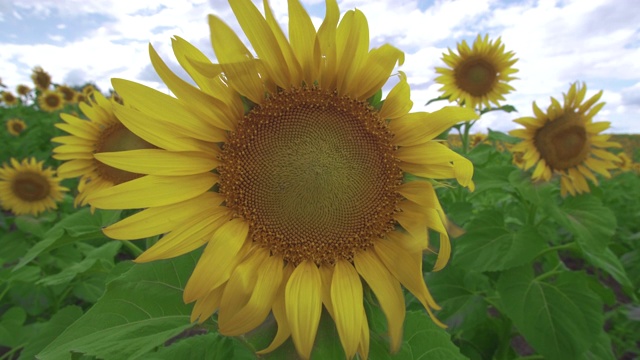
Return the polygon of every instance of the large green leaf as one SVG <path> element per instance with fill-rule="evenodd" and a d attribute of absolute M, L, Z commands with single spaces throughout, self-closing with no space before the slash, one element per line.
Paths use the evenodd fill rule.
<path fill-rule="evenodd" d="M 513 231 L 507 228 L 502 213 L 497 211 L 485 211 L 477 216 L 469 225 L 465 234 L 456 240 L 453 261 L 454 266 L 479 272 L 490 271 L 498 271 L 522 265 L 531 261 L 545 246 L 545 239 L 532 226 L 525 226 Z"/>
<path fill-rule="evenodd" d="M 575 359 L 584 354 L 597 339 L 602 330 L 603 322 L 602 303 L 598 296 L 589 289 L 586 276 L 582 273 L 572 272 L 564 272 L 558 275 L 553 282 L 534 278 L 533 271 L 529 265 L 503 272 L 496 286 L 505 312 L 512 320 L 514 324 L 532 346 L 547 359 Z"/>
<path fill-rule="evenodd" d="M 14 307 L 3 313 L 0 319 L 0 346 L 4 346 L 10 348 L 19 346 L 24 340 L 24 335 L 22 329 L 22 327 L 25 322 L 27 314 L 22 308 Z"/>
<path fill-rule="evenodd" d="M 615 280 L 627 289 L 632 289 L 633 285 L 626 272 L 619 258 L 615 255 L 611 249 L 607 248 L 604 251 L 593 253 L 589 249 L 583 248 L 583 253 L 585 260 L 586 260 L 593 265 L 598 267 L 610 274 Z"/>
<path fill-rule="evenodd" d="M 187 359 L 225 360 L 230 359 L 238 360 L 247 359 L 255 359 L 253 353 L 245 346 L 240 343 L 237 339 L 233 338 L 224 337 L 214 332 L 211 332 L 206 334 L 194 336 L 181 340 L 161 349 L 154 353 L 145 356 L 145 360 L 164 360 Z"/>
<path fill-rule="evenodd" d="M 184 304 L 182 300 L 183 288 L 196 262 L 195 256 L 190 253 L 179 258 L 136 265 L 121 276 L 108 284 L 104 296 L 86 313 L 38 355 L 38 359 L 70 359 L 72 352 L 86 354 L 106 359 L 133 359 L 143 357 L 151 350 L 191 326 L 189 320 L 190 306 Z"/>
<path fill-rule="evenodd" d="M 43 349 L 58 336 L 68 327 L 82 315 L 82 310 L 76 306 L 68 306 L 55 313 L 48 322 L 42 324 L 35 333 L 25 348 L 20 352 L 20 359 L 31 360 L 35 358 L 35 355 Z"/>
<path fill-rule="evenodd" d="M 589 194 L 585 194 L 577 197 L 568 197 L 560 207 L 553 207 L 548 209 L 553 217 L 557 221 L 574 235 L 577 242 L 582 250 L 594 254 L 605 251 L 608 243 L 616 228 L 616 219 L 611 210 L 603 206 L 599 199 Z"/>

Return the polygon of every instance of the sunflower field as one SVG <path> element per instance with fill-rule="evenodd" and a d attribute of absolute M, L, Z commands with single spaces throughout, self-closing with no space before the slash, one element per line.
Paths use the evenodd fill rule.
<path fill-rule="evenodd" d="M 249 0 L 229 2 L 252 48 L 219 17 L 208 16 L 216 64 L 183 38 L 171 39 L 176 58 L 191 80 L 179 78 L 150 45 L 150 61 L 170 94 L 124 79 L 112 79 L 113 89 L 106 93 L 89 82 L 81 87 L 58 84 L 42 67 L 33 68 L 31 84 L 0 84 L 0 359 L 470 359 L 477 360 L 632 359 L 640 357 L 640 134 L 608 135 L 609 122 L 593 120 L 604 105 L 601 92 L 587 92 L 587 84 L 576 81 L 543 108 L 532 98 L 532 109 L 516 109 L 504 98 L 513 92 L 518 59 L 501 40 L 485 34 L 442 55 L 442 66 L 433 70 L 442 95 L 434 99 L 412 99 L 407 77 L 401 70 L 405 54 L 389 43 L 370 50 L 366 15 L 357 9 L 341 13 L 335 0 L 326 0 L 326 16 L 318 30 L 298 0 L 289 2 L 289 37 L 285 36 L 268 6 L 260 10 Z M 513 118 L 515 130 L 479 132 L 473 127 L 485 113 L 506 112 Z M 445 104 L 432 112 L 411 112 L 414 102 Z"/>

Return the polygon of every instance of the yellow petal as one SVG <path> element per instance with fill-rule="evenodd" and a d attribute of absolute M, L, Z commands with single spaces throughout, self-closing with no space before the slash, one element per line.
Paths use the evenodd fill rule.
<path fill-rule="evenodd" d="M 221 305 L 221 310 L 219 316 L 219 327 L 222 334 L 229 336 L 237 336 L 248 332 L 259 326 L 266 318 L 274 304 L 283 274 L 283 262 L 281 258 L 269 255 L 267 250 L 259 250 L 257 251 L 265 253 L 265 259 L 252 259 L 254 266 L 248 267 L 247 271 L 254 275 L 257 274 L 257 278 L 252 288 L 243 288 L 244 282 L 236 280 L 235 273 L 243 270 L 242 265 L 238 266 L 228 282 Z M 228 311 L 225 306 L 229 306 L 233 303 L 238 303 L 240 298 L 236 293 L 246 291 L 250 292 L 250 297 L 248 301 L 244 306 Z M 242 273 L 237 277 L 242 278 Z"/>
<path fill-rule="evenodd" d="M 358 272 L 371 288 L 377 299 L 387 320 L 389 332 L 390 343 L 392 352 L 397 352 L 402 344 L 402 334 L 405 315 L 405 304 L 403 292 L 397 279 L 392 275 L 379 258 L 374 251 L 361 251 L 355 255 L 354 260 L 355 267 Z"/>
<path fill-rule="evenodd" d="M 211 40 L 214 51 L 219 61 L 228 80 L 228 84 L 236 91 L 256 104 L 260 104 L 264 98 L 264 87 L 256 66 L 256 61 L 248 50 L 232 29 L 220 19 L 213 15 L 209 15 L 209 20 Z"/>
<path fill-rule="evenodd" d="M 319 83 L 322 88 L 329 90 L 335 89 L 336 85 L 337 66 L 336 31 L 340 15 L 339 9 L 336 0 L 328 0 L 324 3 L 326 4 L 325 18 L 318 31 L 317 36 L 323 58 L 321 63 L 321 67 Z"/>
<path fill-rule="evenodd" d="M 177 226 L 152 246 L 135 259 L 135 262 L 140 263 L 176 257 L 190 252 L 199 248 L 207 243 L 207 242 L 216 231 L 231 218 L 231 213 L 226 207 L 220 206 L 203 210 Z"/>
<path fill-rule="evenodd" d="M 347 359 L 351 359 L 356 354 L 361 337 L 362 325 L 364 311 L 362 285 L 358 274 L 351 264 L 345 260 L 338 260 L 335 265 L 331 286 L 331 298 L 334 309 L 334 319 L 341 343 L 346 354 Z"/>
<path fill-rule="evenodd" d="M 358 84 L 356 77 L 368 54 L 369 42 L 369 33 L 367 19 L 361 11 L 357 9 L 348 11 L 341 20 L 336 33 L 337 75 L 337 89 L 339 95 L 352 95 L 351 91 L 354 91 Z"/>
<path fill-rule="evenodd" d="M 197 264 L 185 288 L 183 295 L 184 301 L 188 303 L 204 296 L 209 290 L 214 289 L 228 280 L 235 267 L 241 261 L 242 253 L 241 249 L 247 240 L 247 236 L 249 231 L 249 224 L 242 219 L 236 218 L 221 226 L 212 236 Z"/>
<path fill-rule="evenodd" d="M 360 342 L 358 346 L 358 351 L 361 359 L 368 359 L 370 343 L 370 332 L 366 315 L 363 307 L 363 321 L 362 325 L 361 332 Z"/>
<path fill-rule="evenodd" d="M 104 209 L 134 209 L 168 205 L 190 199 L 202 194 L 210 189 L 217 181 L 217 176 L 211 172 L 202 174 L 185 176 L 163 176 L 149 175 L 120 184 L 97 192 L 88 196 L 87 201 L 93 206 Z"/>
<path fill-rule="evenodd" d="M 365 64 L 361 69 L 361 74 L 358 76 L 360 81 L 358 87 L 354 90 L 353 95 L 356 99 L 367 99 L 375 94 L 388 80 L 396 64 L 402 65 L 404 61 L 404 53 L 398 49 L 388 44 L 383 44 L 381 47 L 371 50 L 366 60 Z"/>
<path fill-rule="evenodd" d="M 267 72 L 269 76 L 279 87 L 287 89 L 291 86 L 288 68 L 277 41 L 267 22 L 250 0 L 235 0 L 229 2 L 234 13 L 239 23 L 257 54 L 259 59 L 264 63 Z M 225 63 L 220 59 L 221 65 Z M 216 55 L 218 51 L 216 48 Z"/>
<path fill-rule="evenodd" d="M 96 165 L 94 161 L 90 160 L 73 160 L 62 163 L 57 169 L 58 178 L 59 177 L 64 179 L 68 178 L 72 178 L 87 175 L 94 169 Z"/>
<path fill-rule="evenodd" d="M 192 311 L 190 319 L 191 322 L 198 321 L 198 323 L 202 323 L 212 316 L 214 312 L 218 309 L 222 296 L 225 286 L 223 285 L 215 289 L 211 290 L 208 294 L 201 298 L 197 300 Z"/>
<path fill-rule="evenodd" d="M 267 0 L 263 0 L 263 4 L 266 20 L 278 43 L 289 70 L 291 85 L 298 86 L 302 84 L 303 76 L 302 68 L 295 55 L 289 41 L 284 34 L 271 9 Z"/>
<path fill-rule="evenodd" d="M 291 47 L 298 61 L 302 68 L 306 84 L 313 84 L 318 78 L 318 73 L 320 66 L 321 55 L 320 52 L 320 44 L 318 40 L 314 26 L 309 15 L 302 6 L 298 0 L 288 0 L 289 16 L 289 32 Z M 299 84 L 292 84 L 298 87 Z"/>
<path fill-rule="evenodd" d="M 299 355 L 305 359 L 309 359 L 311 354 L 316 335 L 321 314 L 322 307 L 321 288 L 322 284 L 320 274 L 317 266 L 311 261 L 305 260 L 296 267 L 287 283 L 285 291 L 285 300 L 286 312 L 293 343 Z"/>
<path fill-rule="evenodd" d="M 399 118 L 407 114 L 411 110 L 413 103 L 410 99 L 410 88 L 407 82 L 406 77 L 403 73 L 401 73 L 400 80 L 391 90 L 383 103 L 380 113 L 380 117 L 383 119 L 394 119 Z"/>
<path fill-rule="evenodd" d="M 393 143 L 399 146 L 409 146 L 422 144 L 431 140 L 452 126 L 460 122 L 475 119 L 479 117 L 473 109 L 456 107 L 445 107 L 433 113 L 420 112 L 408 114 L 400 118 L 390 121 L 389 127 L 394 135 Z"/>
<path fill-rule="evenodd" d="M 140 149 L 126 151 L 99 153 L 94 155 L 97 160 L 110 166 L 127 171 L 142 174 L 175 176 L 184 175 L 191 175 L 209 172 L 218 165 L 218 160 L 206 153 L 185 151 L 183 152 L 173 152 L 157 149 Z"/>
<path fill-rule="evenodd" d="M 197 214 L 202 212 L 204 208 L 216 207 L 225 199 L 217 193 L 211 192 L 206 192 L 200 196 L 185 201 L 163 206 L 149 208 L 130 216 L 103 229 L 104 233 L 112 239 L 127 240 L 139 239 L 165 233 L 174 229 L 178 223 L 179 224 Z"/>
<path fill-rule="evenodd" d="M 273 305 L 272 311 L 278 327 L 276 335 L 270 345 L 265 349 L 255 352 L 259 355 L 268 353 L 274 350 L 284 343 L 289 337 L 291 333 L 287 320 L 285 304 L 285 288 L 293 269 L 290 263 L 284 268 L 282 280 Z"/>

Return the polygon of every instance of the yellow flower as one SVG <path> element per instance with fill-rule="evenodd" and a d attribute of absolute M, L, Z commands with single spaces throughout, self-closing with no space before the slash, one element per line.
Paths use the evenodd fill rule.
<path fill-rule="evenodd" d="M 622 171 L 628 171 L 632 169 L 633 167 L 633 160 L 624 152 L 622 152 L 617 155 L 618 159 L 617 164 L 618 162 L 618 168 Z"/>
<path fill-rule="evenodd" d="M 422 279 L 422 251 L 438 252 L 435 270 L 445 267 L 451 252 L 445 217 L 430 180 L 455 178 L 463 185 L 472 187 L 472 163 L 433 139 L 457 122 L 477 118 L 475 111 L 452 106 L 433 113 L 411 113 L 410 88 L 403 74 L 382 105 L 366 101 L 378 93 L 405 54 L 388 44 L 369 51 L 367 18 L 358 10 L 347 12 L 341 20 L 336 0 L 328 0 L 325 19 L 317 33 L 310 17 L 298 1 L 289 1 L 290 39 L 285 37 L 267 4 L 264 17 L 250 0 L 232 0 L 230 5 L 258 57 L 254 57 L 234 31 L 217 16 L 209 16 L 212 45 L 219 64 L 211 63 L 200 51 L 179 37 L 172 40 L 177 59 L 199 88 L 177 77 L 150 46 L 151 63 L 176 98 L 133 82 L 114 78 L 113 87 L 130 107 L 114 104 L 114 113 L 131 131 L 159 148 L 95 154 L 96 159 L 114 167 L 147 175 L 87 196 L 88 203 L 100 209 L 145 209 L 103 230 L 114 239 L 134 239 L 166 234 L 135 261 L 145 262 L 178 256 L 206 246 L 184 290 L 184 301 L 195 302 L 191 320 L 205 321 L 217 310 L 220 333 L 233 337 L 256 329 L 272 311 L 279 327 L 273 342 L 259 353 L 271 352 L 290 337 L 301 358 L 310 358 L 323 306 L 334 320 L 346 356 L 368 358 L 369 328 L 364 310 L 362 278 L 374 292 L 387 319 L 392 351 L 401 345 L 405 308 L 402 285 L 412 292 L 439 325 L 431 310 L 439 309 Z M 428 242 L 427 228 L 440 233 L 439 242 Z M 423 177 L 421 181 L 403 182 L 403 172 Z"/>
<path fill-rule="evenodd" d="M 56 91 L 60 93 L 63 97 L 65 101 L 69 103 L 73 103 L 76 97 L 76 91 L 72 88 L 65 85 L 60 85 L 56 87 Z"/>
<path fill-rule="evenodd" d="M 35 67 L 32 72 L 31 78 L 34 84 L 39 91 L 44 91 L 48 90 L 51 85 L 51 76 L 40 67 Z"/>
<path fill-rule="evenodd" d="M 64 99 L 62 94 L 56 91 L 46 90 L 39 95 L 38 99 L 38 103 L 41 109 L 48 112 L 54 112 L 60 110 L 64 107 Z"/>
<path fill-rule="evenodd" d="M 487 135 L 482 133 L 477 133 L 472 135 L 471 134 L 469 141 L 471 147 L 474 147 L 482 143 L 487 139 Z"/>
<path fill-rule="evenodd" d="M 114 114 L 112 106 L 113 102 L 106 99 L 97 91 L 89 102 L 90 106 L 85 103 L 80 103 L 80 108 L 89 120 L 83 120 L 70 114 L 62 113 L 61 117 L 64 123 L 56 124 L 57 127 L 71 135 L 52 138 L 53 142 L 63 144 L 53 149 L 55 159 L 66 161 L 56 170 L 61 178 L 69 178 L 80 177 L 78 188 L 78 194 L 75 200 L 76 205 L 86 205 L 86 197 L 94 192 L 140 177 L 140 174 L 117 169 L 102 163 L 94 158 L 94 153 L 101 152 L 156 148 L 131 132 L 122 124 Z"/>
<path fill-rule="evenodd" d="M 26 85 L 21 84 L 17 86 L 16 90 L 18 94 L 22 96 L 26 96 L 31 92 L 31 88 L 30 88 Z"/>
<path fill-rule="evenodd" d="M 609 170 L 617 167 L 615 163 L 619 161 L 619 157 L 603 149 L 609 147 L 622 147 L 616 142 L 609 141 L 610 135 L 599 134 L 610 126 L 610 122 L 593 122 L 593 117 L 604 107 L 604 102 L 596 103 L 602 95 L 601 91 L 583 103 L 587 89 L 585 85 L 580 86 L 575 82 L 564 96 L 564 107 L 555 98 L 551 98 L 551 104 L 545 113 L 533 102 L 534 117 L 525 117 L 513 120 L 526 128 L 509 131 L 511 135 L 524 140 L 513 146 L 512 151 L 523 151 L 524 169 L 526 170 L 536 165 L 532 175 L 533 180 L 549 181 L 554 173 L 560 175 L 561 195 L 591 192 L 586 179 L 599 184 L 593 172 L 599 173 L 607 178 L 611 176 Z"/>
<path fill-rule="evenodd" d="M 66 189 L 59 184 L 60 179 L 55 177 L 52 169 L 43 169 L 43 162 L 37 162 L 35 158 L 25 159 L 20 163 L 15 159 L 11 158 L 9 166 L 6 162 L 0 170 L 0 202 L 1 206 L 17 215 L 29 214 L 36 215 L 47 210 L 57 208 L 56 202 L 60 201 Z"/>
<path fill-rule="evenodd" d="M 84 86 L 82 90 L 83 95 L 87 98 L 93 93 L 96 92 L 98 92 L 96 88 L 91 84 L 87 84 L 89 85 Z"/>
<path fill-rule="evenodd" d="M 75 104 L 76 103 L 86 102 L 87 100 L 87 96 L 80 92 L 76 92 L 74 100 Z"/>
<path fill-rule="evenodd" d="M 7 105 L 12 106 L 18 104 L 18 98 L 13 95 L 14 94 L 9 91 L 3 91 L 2 94 L 2 101 Z"/>
<path fill-rule="evenodd" d="M 9 119 L 6 124 L 7 129 L 10 134 L 14 136 L 19 136 L 27 127 L 26 123 L 23 121 L 19 119 Z"/>
<path fill-rule="evenodd" d="M 450 48 L 448 54 L 444 54 L 442 59 L 448 67 L 436 67 L 436 72 L 440 74 L 435 81 L 443 85 L 440 89 L 445 97 L 449 97 L 449 101 L 458 101 L 474 109 L 479 106 L 490 107 L 492 103 L 499 107 L 499 101 L 504 99 L 503 95 L 509 93 L 514 88 L 507 83 L 515 78 L 511 75 L 519 71 L 511 67 L 517 62 L 512 51 L 506 52 L 500 38 L 495 41 L 490 41 L 487 34 L 483 39 L 479 34 L 471 49 L 465 40 L 457 44 L 458 54 L 454 53 Z"/>

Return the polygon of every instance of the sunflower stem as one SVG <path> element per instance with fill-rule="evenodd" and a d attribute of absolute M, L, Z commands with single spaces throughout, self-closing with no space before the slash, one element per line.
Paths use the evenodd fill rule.
<path fill-rule="evenodd" d="M 136 245 L 129 241 L 125 240 L 122 241 L 125 247 L 130 253 L 132 255 L 137 258 L 137 257 L 143 253 L 143 250 L 141 249 Z"/>
<path fill-rule="evenodd" d="M 538 258 L 550 252 L 551 252 L 569 249 L 574 249 L 578 246 L 577 245 L 575 241 L 573 241 L 568 243 L 560 245 L 549 247 L 546 249 L 537 254 L 535 258 Z"/>

